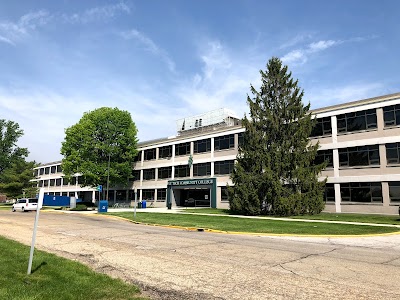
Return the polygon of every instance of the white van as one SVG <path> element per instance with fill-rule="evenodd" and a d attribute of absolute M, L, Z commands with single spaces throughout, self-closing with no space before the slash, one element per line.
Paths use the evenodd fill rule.
<path fill-rule="evenodd" d="M 14 205 L 13 203 L 12 210 L 14 213 L 16 210 L 27 211 L 37 210 L 38 199 L 34 198 L 25 198 L 21 199 L 18 199 Z"/>

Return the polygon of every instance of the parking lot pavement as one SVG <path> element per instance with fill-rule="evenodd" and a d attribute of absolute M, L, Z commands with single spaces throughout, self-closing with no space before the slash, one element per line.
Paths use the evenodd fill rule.
<path fill-rule="evenodd" d="M 382 236 L 363 238 L 313 238 L 236 235 L 208 233 L 141 225 L 97 214 L 93 215 L 48 213 L 44 212 L 40 218 L 36 243 L 38 249 L 54 253 L 86 264 L 95 270 L 139 285 L 145 293 L 155 299 L 321 299 L 400 299 L 400 240 L 398 235 Z M 27 245 L 31 243 L 34 213 L 15 213 L 0 211 L 0 235 L 17 240 Z"/>

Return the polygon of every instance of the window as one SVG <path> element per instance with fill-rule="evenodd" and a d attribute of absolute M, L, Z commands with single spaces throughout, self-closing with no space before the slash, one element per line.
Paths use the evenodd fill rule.
<path fill-rule="evenodd" d="M 51 169 L 51 174 L 55 174 L 56 172 L 56 166 L 52 166 Z"/>
<path fill-rule="evenodd" d="M 68 193 L 66 192 L 62 192 L 62 196 L 68 196 Z"/>
<path fill-rule="evenodd" d="M 382 203 L 382 187 L 380 182 L 359 182 L 355 183 L 344 183 L 340 184 L 341 198 L 342 202 L 352 202 L 371 203 L 369 202 Z"/>
<path fill-rule="evenodd" d="M 175 147 L 175 155 L 178 156 L 190 154 L 190 142 L 186 142 L 188 143 L 177 144 Z"/>
<path fill-rule="evenodd" d="M 325 188 L 324 198 L 326 202 L 335 202 L 335 195 L 334 184 L 330 183 L 326 183 Z"/>
<path fill-rule="evenodd" d="M 116 193 L 116 201 L 121 202 L 126 202 L 127 200 L 127 191 L 125 190 L 117 190 Z"/>
<path fill-rule="evenodd" d="M 317 153 L 317 154 L 314 161 L 317 165 L 322 163 L 326 161 L 328 164 L 327 163 L 327 168 L 332 168 L 333 166 L 333 150 L 319 150 Z"/>
<path fill-rule="evenodd" d="M 172 146 L 171 145 L 169 146 L 160 147 L 159 149 L 159 158 L 168 158 L 172 157 Z"/>
<path fill-rule="evenodd" d="M 162 168 L 158 168 L 158 179 L 167 179 L 171 178 L 172 171 L 172 167 L 160 167 Z"/>
<path fill-rule="evenodd" d="M 152 149 L 144 150 L 144 158 L 145 162 L 147 160 L 152 160 L 156 159 L 156 149 L 154 148 Z"/>
<path fill-rule="evenodd" d="M 199 164 L 194 164 L 193 167 L 193 176 L 207 176 L 211 175 L 211 163 L 201 163 Z"/>
<path fill-rule="evenodd" d="M 157 202 L 164 202 L 166 199 L 166 189 L 157 189 Z"/>
<path fill-rule="evenodd" d="M 44 186 L 44 182 L 45 181 L 41 180 L 39 182 L 39 187 L 43 187 Z"/>
<path fill-rule="evenodd" d="M 180 177 L 188 177 L 190 176 L 190 172 L 189 167 L 188 165 L 182 165 L 178 166 L 175 166 L 175 177 L 179 178 Z"/>
<path fill-rule="evenodd" d="M 400 202 L 400 182 L 398 181 L 396 182 L 390 182 L 388 183 L 389 187 L 389 195 L 391 203 L 394 203 L 399 204 Z"/>
<path fill-rule="evenodd" d="M 206 139 L 202 140 L 196 141 L 194 143 L 194 153 L 199 153 L 210 152 L 211 150 L 211 139 Z"/>
<path fill-rule="evenodd" d="M 155 200 L 154 199 L 155 190 L 153 189 L 143 189 L 142 192 L 142 200 L 147 200 L 147 201 L 151 200 Z"/>
<path fill-rule="evenodd" d="M 142 151 L 139 151 L 137 155 L 136 157 L 135 155 L 134 161 L 136 162 L 140 162 L 141 160 L 142 155 Z"/>
<path fill-rule="evenodd" d="M 55 179 L 50 179 L 50 186 L 54 186 L 55 184 Z"/>
<path fill-rule="evenodd" d="M 228 135 L 214 138 L 214 150 L 221 150 L 234 148 L 234 134 L 230 134 L 232 135 Z"/>
<path fill-rule="evenodd" d="M 40 175 L 43 175 L 44 173 L 44 168 L 41 168 L 40 171 Z"/>
<path fill-rule="evenodd" d="M 50 169 L 51 168 L 47 167 L 45 169 L 45 174 L 49 174 L 50 173 Z"/>
<path fill-rule="evenodd" d="M 57 186 L 61 186 L 61 178 L 57 178 L 55 184 Z"/>
<path fill-rule="evenodd" d="M 132 171 L 133 181 L 140 181 L 140 174 L 141 170 L 134 170 Z"/>
<path fill-rule="evenodd" d="M 234 160 L 227 160 L 225 161 L 218 161 L 214 163 L 214 174 L 216 175 L 231 174 L 233 170 L 234 166 Z"/>
<path fill-rule="evenodd" d="M 38 177 L 38 173 L 39 171 L 40 170 L 36 169 L 34 171 L 34 177 Z"/>
<path fill-rule="evenodd" d="M 57 165 L 56 170 L 57 173 L 61 173 L 62 172 L 62 168 L 61 165 Z"/>
<path fill-rule="evenodd" d="M 321 136 L 330 135 L 332 134 L 331 117 L 326 117 L 322 118 L 317 118 L 316 123 L 312 130 L 310 137 L 314 137 Z"/>
<path fill-rule="evenodd" d="M 221 200 L 222 202 L 226 202 L 229 201 L 228 194 L 228 190 L 226 186 L 222 186 L 221 189 Z"/>
<path fill-rule="evenodd" d="M 68 179 L 64 177 L 62 178 L 63 184 L 63 186 L 67 186 L 69 183 Z"/>
<path fill-rule="evenodd" d="M 238 133 L 238 146 L 241 146 L 239 147 L 243 146 L 244 140 L 244 132 L 240 132 L 242 133 Z"/>
<path fill-rule="evenodd" d="M 43 186 L 46 187 L 49 185 L 49 181 L 48 180 L 44 180 L 43 182 Z"/>
<path fill-rule="evenodd" d="M 154 180 L 155 178 L 155 169 L 153 168 L 151 169 L 144 169 L 143 172 L 143 180 Z"/>
<path fill-rule="evenodd" d="M 389 106 L 383 108 L 384 118 L 384 126 L 387 127 L 400 125 L 400 104 L 395 105 Z"/>
<path fill-rule="evenodd" d="M 386 147 L 386 152 L 387 164 L 399 164 L 400 162 L 400 158 L 399 153 L 400 143 L 391 143 L 385 145 Z"/>
<path fill-rule="evenodd" d="M 337 116 L 337 122 L 338 132 L 340 133 L 357 131 L 375 128 L 377 128 L 377 118 L 375 109 L 369 109 L 371 110 L 360 111 L 358 112 L 348 113 Z"/>
<path fill-rule="evenodd" d="M 70 185 L 76 185 L 77 181 L 77 177 L 71 177 Z"/>
<path fill-rule="evenodd" d="M 362 146 L 339 149 L 339 162 L 340 166 L 359 166 L 378 165 L 380 164 L 379 149 L 379 145 L 371 145 L 367 146 Z"/>

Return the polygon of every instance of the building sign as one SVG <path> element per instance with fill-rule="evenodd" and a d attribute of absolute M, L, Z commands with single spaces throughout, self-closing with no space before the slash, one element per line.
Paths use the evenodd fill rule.
<path fill-rule="evenodd" d="M 197 180 L 185 180 L 169 181 L 168 184 L 170 186 L 178 186 L 195 185 L 211 185 L 213 184 L 213 180 L 211 179 L 199 179 Z"/>

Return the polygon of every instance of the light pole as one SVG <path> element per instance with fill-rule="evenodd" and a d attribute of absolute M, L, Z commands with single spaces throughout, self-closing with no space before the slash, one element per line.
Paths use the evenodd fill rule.
<path fill-rule="evenodd" d="M 107 202 L 109 200 L 108 195 L 109 197 L 109 178 L 110 162 L 110 152 L 109 150 L 108 159 L 107 175 L 107 181 L 106 194 L 106 198 Z"/>

